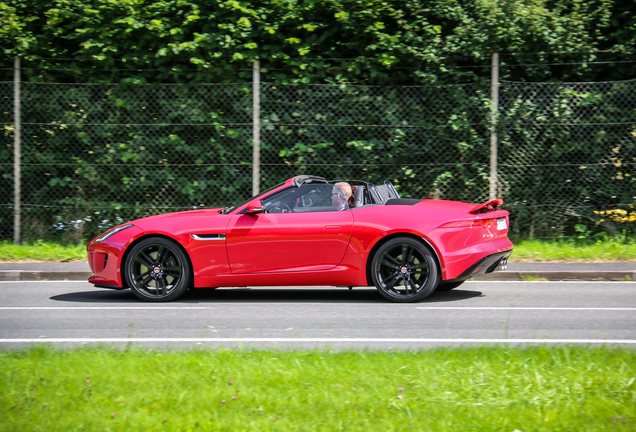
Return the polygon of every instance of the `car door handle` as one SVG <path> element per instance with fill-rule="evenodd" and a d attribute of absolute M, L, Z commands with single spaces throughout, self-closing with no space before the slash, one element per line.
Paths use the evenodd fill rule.
<path fill-rule="evenodd" d="M 343 228 L 339 225 L 327 225 L 326 224 L 325 229 L 340 229 Z"/>

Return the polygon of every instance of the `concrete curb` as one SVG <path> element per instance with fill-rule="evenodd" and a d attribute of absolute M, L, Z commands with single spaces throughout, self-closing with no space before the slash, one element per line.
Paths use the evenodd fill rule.
<path fill-rule="evenodd" d="M 472 280 L 516 281 L 610 281 L 636 281 L 636 271 L 587 271 L 584 270 L 580 271 L 501 271 L 483 275 Z"/>
<path fill-rule="evenodd" d="M 0 271 L 0 281 L 75 281 L 82 280 L 87 281 L 91 274 L 90 272 L 78 271 L 39 271 L 17 270 L 9 270 L 7 271 Z"/>
<path fill-rule="evenodd" d="M 598 281 L 636 281 L 636 271 L 585 271 L 500 271 L 477 277 L 471 280 L 480 281 Z M 87 281 L 91 274 L 90 272 L 80 271 L 40 271 L 18 270 L 7 270 L 5 271 L 0 271 L 0 281 Z"/>

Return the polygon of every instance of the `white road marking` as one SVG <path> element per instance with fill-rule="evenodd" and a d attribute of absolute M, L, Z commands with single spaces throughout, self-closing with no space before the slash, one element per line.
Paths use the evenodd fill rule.
<path fill-rule="evenodd" d="M 0 339 L 0 343 L 86 343 L 147 342 L 178 342 L 213 343 L 244 342 L 248 343 L 255 342 L 296 343 L 350 343 L 354 342 L 371 343 L 488 343 L 508 344 L 513 343 L 542 344 L 550 343 L 569 344 L 636 344 L 636 340 L 626 339 L 500 339 L 438 338 L 133 338 L 119 338 L 106 337 L 102 338 L 22 338 Z"/>
<path fill-rule="evenodd" d="M 218 307 L 198 306 L 98 306 L 43 307 L 0 307 L 0 310 L 201 310 L 214 309 Z M 537 310 L 586 311 L 636 311 L 636 308 L 618 307 L 518 307 L 514 306 L 508 307 L 472 307 L 467 306 L 463 307 L 415 307 L 419 310 Z"/>
<path fill-rule="evenodd" d="M 543 281 L 535 281 L 509 280 L 469 280 L 464 283 L 477 284 L 492 284 L 509 283 L 516 284 L 514 283 L 533 284 L 567 284 L 574 283 L 579 284 L 583 283 L 588 284 L 604 284 L 608 283 L 615 284 L 631 284 L 636 286 L 635 281 L 615 281 L 609 280 L 603 281 L 593 280 L 595 281 L 579 280 L 573 280 Z"/>
<path fill-rule="evenodd" d="M 590 307 L 518 307 L 514 306 L 506 307 L 467 307 L 418 307 L 415 309 L 424 310 L 561 310 L 584 311 L 636 311 L 636 308 Z"/>
<path fill-rule="evenodd" d="M 39 307 L 18 306 L 14 307 L 0 307 L 0 310 L 204 310 L 218 308 L 207 306 L 111 306 L 74 306 L 66 307 L 62 306 L 56 307 Z M 544 310 L 548 311 L 552 310 L 569 311 L 636 311 L 636 307 L 632 308 L 626 307 L 518 307 L 514 306 L 506 307 L 472 307 L 468 306 L 448 307 L 415 307 L 419 310 Z"/>
<path fill-rule="evenodd" d="M 80 283 L 92 285 L 88 281 L 84 280 L 38 280 L 36 281 L 0 281 L 0 284 L 10 284 L 27 283 L 31 284 L 32 283 Z"/>
<path fill-rule="evenodd" d="M 163 310 L 168 309 L 172 310 L 177 309 L 177 310 L 206 309 L 214 309 L 211 307 L 192 307 L 170 306 L 130 306 L 118 307 L 108 306 L 104 307 L 98 306 L 80 306 L 78 307 L 0 307 L 0 310 L 132 310 Z"/>

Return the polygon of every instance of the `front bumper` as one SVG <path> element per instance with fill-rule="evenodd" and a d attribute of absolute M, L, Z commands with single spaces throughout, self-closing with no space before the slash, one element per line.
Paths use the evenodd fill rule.
<path fill-rule="evenodd" d="M 512 250 L 501 252 L 486 256 L 475 263 L 457 277 L 451 280 L 443 281 L 446 282 L 457 282 L 464 281 L 470 278 L 500 270 L 505 270 L 506 268 L 508 259 L 512 252 Z"/>
<path fill-rule="evenodd" d="M 115 234 L 102 242 L 92 242 L 87 245 L 87 257 L 92 274 L 87 282 L 106 288 L 122 289 L 125 288 L 122 278 L 121 272 L 122 260 L 124 252 L 135 239 L 144 234 L 144 231 L 135 226 L 133 226 Z"/>

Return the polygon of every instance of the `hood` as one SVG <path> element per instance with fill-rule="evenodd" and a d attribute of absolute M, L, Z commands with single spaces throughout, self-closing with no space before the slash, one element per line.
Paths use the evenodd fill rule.
<path fill-rule="evenodd" d="M 222 215 L 218 213 L 220 208 L 213 209 L 195 210 L 170 213 L 147 217 L 131 222 L 147 233 L 152 233 L 163 234 L 173 236 L 195 234 L 224 233 L 229 219 L 229 215 Z"/>
<path fill-rule="evenodd" d="M 152 221 L 156 221 L 164 219 L 183 218 L 187 218 L 191 216 L 203 216 L 208 217 L 217 216 L 221 215 L 217 212 L 223 208 L 215 208 L 213 209 L 205 209 L 191 210 L 161 214 L 138 219 L 132 221 L 130 222 L 136 225 Z"/>

